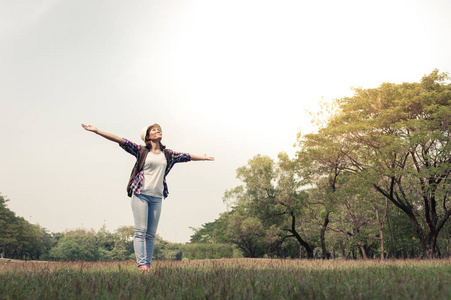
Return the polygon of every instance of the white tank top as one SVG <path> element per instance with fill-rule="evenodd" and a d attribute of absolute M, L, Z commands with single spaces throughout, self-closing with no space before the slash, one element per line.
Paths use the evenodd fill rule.
<path fill-rule="evenodd" d="M 143 168 L 144 173 L 144 179 L 143 186 L 140 193 L 147 195 L 155 197 L 163 197 L 163 183 L 164 175 L 167 163 L 165 156 L 163 152 L 159 154 L 155 154 L 149 151 Z"/>

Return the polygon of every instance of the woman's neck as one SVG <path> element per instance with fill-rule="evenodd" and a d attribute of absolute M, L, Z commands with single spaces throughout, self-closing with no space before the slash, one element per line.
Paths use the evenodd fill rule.
<path fill-rule="evenodd" d="M 146 145 L 149 150 L 150 151 L 155 153 L 159 153 L 161 152 L 160 143 L 159 141 L 152 141 L 151 139 L 151 141 L 146 144 Z"/>

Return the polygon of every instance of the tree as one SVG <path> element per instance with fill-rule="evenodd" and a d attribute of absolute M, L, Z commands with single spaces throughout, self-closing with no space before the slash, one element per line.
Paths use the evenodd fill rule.
<path fill-rule="evenodd" d="M 227 233 L 228 233 L 227 229 L 229 224 L 231 212 L 225 212 L 221 214 L 219 218 L 212 222 L 207 223 L 203 224 L 201 228 L 191 228 L 194 232 L 190 239 L 190 243 L 228 243 L 229 241 Z"/>
<path fill-rule="evenodd" d="M 344 158 L 343 171 L 354 175 L 371 184 L 374 189 L 385 197 L 407 215 L 422 245 L 424 257 L 435 257 L 437 238 L 451 214 L 450 199 L 451 184 L 450 180 L 451 164 L 450 126 L 451 114 L 451 85 L 445 82 L 449 79 L 448 74 L 440 74 L 435 69 L 431 74 L 424 76 L 420 83 L 407 83 L 399 84 L 385 83 L 374 89 L 355 89 L 354 97 L 347 97 L 336 100 L 340 113 L 332 118 L 328 124 L 310 137 L 335 137 L 321 149 L 326 152 L 339 150 Z M 321 160 L 315 160 L 321 165 Z"/>
<path fill-rule="evenodd" d="M 38 259 L 45 249 L 43 233 L 45 234 L 40 226 L 31 224 L 23 218 L 16 216 L 16 214 L 7 208 L 6 203 L 8 199 L 0 194 L 0 252 L 2 253 L 2 257 L 7 257 L 19 259 Z"/>
<path fill-rule="evenodd" d="M 60 239 L 58 243 L 55 247 L 51 249 L 50 254 L 51 257 L 56 260 L 69 261 L 96 261 L 100 259 L 101 252 L 99 252 L 100 247 L 99 246 L 98 239 L 94 231 L 88 231 L 84 229 L 79 229 L 66 232 L 64 237 Z"/>
<path fill-rule="evenodd" d="M 27 221 L 21 217 L 17 217 L 14 223 L 16 229 L 14 234 L 16 242 L 14 244 L 13 250 L 16 258 L 25 259 L 37 259 L 39 255 L 42 251 L 44 246 L 43 242 L 41 239 L 41 231 L 39 226 L 31 224 Z"/>
<path fill-rule="evenodd" d="M 348 162 L 345 152 L 344 146 L 339 136 L 332 135 L 328 132 L 323 130 L 320 134 L 310 134 L 303 136 L 299 133 L 298 136 L 298 145 L 301 149 L 296 154 L 296 169 L 299 177 L 303 179 L 304 184 L 314 187 L 309 191 L 311 200 L 308 202 L 314 206 L 321 206 L 314 210 L 314 215 L 321 227 L 320 234 L 320 239 L 323 259 L 328 258 L 325 235 L 330 221 L 330 216 L 336 208 L 338 199 L 336 193 L 341 187 L 340 180 L 346 170 Z M 313 118 L 312 122 L 323 129 L 332 118 L 337 116 L 338 109 L 336 104 L 321 103 L 321 112 L 317 115 L 310 114 Z"/>
<path fill-rule="evenodd" d="M 351 181 L 348 187 L 340 189 L 340 202 L 337 206 L 336 212 L 333 216 L 333 229 L 343 233 L 351 244 L 358 248 L 359 251 L 362 258 L 366 259 L 370 256 L 373 257 L 372 253 L 376 245 L 375 240 L 376 234 L 374 210 L 372 208 L 371 203 L 375 199 L 368 198 L 364 187 L 359 192 L 356 188 Z"/>
<path fill-rule="evenodd" d="M 314 188 L 308 189 L 307 192 L 309 196 L 308 201 L 310 221 L 315 228 L 315 231 L 319 226 L 320 230 L 320 235 L 319 233 L 321 247 L 322 251 L 322 259 L 328 259 L 330 255 L 327 249 L 326 242 L 326 233 L 331 220 L 330 218 L 333 213 L 336 209 L 336 205 L 334 199 L 335 194 L 331 193 L 328 181 L 323 178 L 319 178 Z"/>
<path fill-rule="evenodd" d="M 133 238 L 135 229 L 134 226 L 122 226 L 117 228 L 113 235 L 114 239 L 115 239 L 114 243 L 114 247 L 110 253 L 110 259 L 115 260 L 120 260 L 120 261 L 124 260 L 135 259 L 133 244 Z"/>
<path fill-rule="evenodd" d="M 242 237 L 246 237 L 247 244 L 252 245 L 256 252 L 257 238 L 260 238 L 260 245 L 274 250 L 274 246 L 282 243 L 287 238 L 295 238 L 299 245 L 305 248 L 308 257 L 313 258 L 313 249 L 299 230 L 300 220 L 306 211 L 306 205 L 307 194 L 300 189 L 300 183 L 296 177 L 294 168 L 295 162 L 291 161 L 285 153 L 280 153 L 277 166 L 272 159 L 266 156 L 258 155 L 248 161 L 248 165 L 237 169 L 237 177 L 245 184 L 225 193 L 224 201 L 235 205 L 236 209 L 235 215 L 231 220 L 232 229 Z M 249 235 L 245 228 L 254 231 L 253 235 Z M 278 239 L 275 239 L 274 232 L 279 232 Z M 250 251 L 249 247 L 246 251 Z"/>
<path fill-rule="evenodd" d="M 13 225 L 16 219 L 15 213 L 11 211 L 7 208 L 6 204 L 9 200 L 7 198 L 0 194 L 0 245 L 2 253 L 2 257 L 7 257 L 8 255 L 7 251 L 7 247 L 15 243 L 14 229 Z"/>
<path fill-rule="evenodd" d="M 279 159 L 277 171 L 278 174 L 276 198 L 274 203 L 276 216 L 277 215 L 285 217 L 282 221 L 283 223 L 282 228 L 291 234 L 286 237 L 293 237 L 298 241 L 299 245 L 305 248 L 308 258 L 313 258 L 313 248 L 306 239 L 302 237 L 297 227 L 300 223 L 300 219 L 306 215 L 308 204 L 308 195 L 305 191 L 301 190 L 301 182 L 296 175 L 296 171 L 297 165 L 295 160 L 290 160 L 286 153 L 280 153 L 278 157 Z"/>
<path fill-rule="evenodd" d="M 153 259 L 156 260 L 181 260 L 182 257 L 181 244 L 177 243 L 171 243 L 162 239 L 158 234 L 155 239 L 155 246 L 153 255 Z"/>
<path fill-rule="evenodd" d="M 228 228 L 229 234 L 229 239 L 243 251 L 245 257 L 261 257 L 265 254 L 266 246 L 264 242 L 265 232 L 264 226 L 258 218 L 247 215 L 242 209 L 236 209 L 232 214 Z"/>

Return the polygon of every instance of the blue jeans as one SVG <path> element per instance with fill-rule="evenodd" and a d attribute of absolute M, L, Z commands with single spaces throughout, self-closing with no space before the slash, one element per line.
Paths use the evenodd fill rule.
<path fill-rule="evenodd" d="M 155 238 L 162 207 L 162 198 L 153 197 L 141 194 L 140 195 L 134 194 L 132 195 L 131 202 L 135 225 L 134 248 L 138 267 L 143 266 L 150 266 L 154 249 Z"/>

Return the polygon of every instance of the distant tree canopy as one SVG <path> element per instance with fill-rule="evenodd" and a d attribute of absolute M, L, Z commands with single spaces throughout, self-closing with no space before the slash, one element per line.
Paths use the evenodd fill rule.
<path fill-rule="evenodd" d="M 135 256 L 133 246 L 134 226 L 121 226 L 112 233 L 106 230 L 105 225 L 98 231 L 83 229 L 70 230 L 63 233 L 48 233 L 47 230 L 37 225 L 32 225 L 7 208 L 5 203 L 9 200 L 0 194 L 0 257 L 5 258 L 33 260 L 76 261 L 114 261 L 134 260 Z M 234 245 L 226 243 L 211 244 L 199 243 L 193 243 L 185 245 L 166 241 L 157 235 L 155 244 L 153 260 L 207 259 L 229 257 L 242 257 L 241 253 Z"/>
<path fill-rule="evenodd" d="M 15 257 L 23 259 L 39 259 L 42 253 L 44 253 L 50 246 L 48 242 L 49 234 L 42 228 L 40 226 L 31 224 L 21 217 L 16 216 L 14 212 L 8 209 L 6 204 L 9 200 L 7 198 L 0 194 L 0 252 L 2 257 Z"/>

